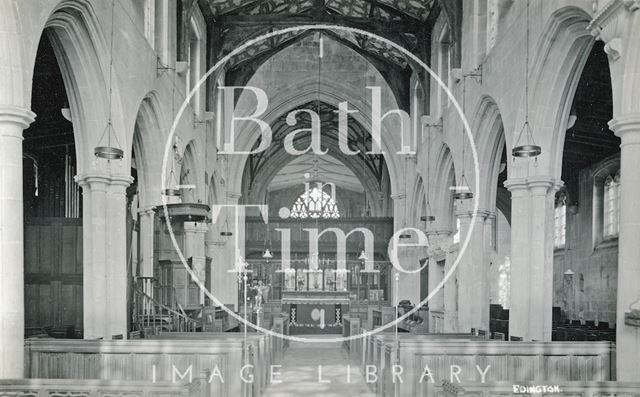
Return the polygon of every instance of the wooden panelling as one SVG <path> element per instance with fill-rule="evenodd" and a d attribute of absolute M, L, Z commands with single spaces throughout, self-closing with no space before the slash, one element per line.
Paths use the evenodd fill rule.
<path fill-rule="evenodd" d="M 149 397 L 164 397 L 179 396 L 183 397 L 201 395 L 196 393 L 194 387 L 187 384 L 166 382 L 151 383 L 147 382 L 133 382 L 82 380 L 21 379 L 19 380 L 0 380 L 0 397 L 10 396 L 37 397 L 69 396 L 80 397 L 124 396 Z"/>
<path fill-rule="evenodd" d="M 610 342 L 509 342 L 486 340 L 477 340 L 468 334 L 453 334 L 401 335 L 399 339 L 399 351 L 393 334 L 381 334 L 366 337 L 363 344 L 351 346 L 357 348 L 361 346 L 367 350 L 355 355 L 360 357 L 363 370 L 366 365 L 375 366 L 380 379 L 371 388 L 380 395 L 393 395 L 394 389 L 390 363 L 398 363 L 403 369 L 403 383 L 395 385 L 401 395 L 420 395 L 423 386 L 419 382 L 420 376 L 427 366 L 437 385 L 444 380 L 450 381 L 452 371 L 459 372 L 458 377 L 463 384 L 482 381 L 480 373 L 488 367 L 485 382 L 544 382 L 605 382 L 615 378 L 611 368 L 614 345 Z"/>
<path fill-rule="evenodd" d="M 34 327 L 75 325 L 76 329 L 82 328 L 82 220 L 67 218 L 33 218 L 25 220 L 25 327 Z"/>
<path fill-rule="evenodd" d="M 640 397 L 640 383 L 602 382 L 572 382 L 563 381 L 551 384 L 502 382 L 494 383 L 465 383 L 460 385 L 454 384 L 456 389 L 461 395 L 470 396 L 486 397 L 501 396 L 542 396 L 565 397 L 601 397 L 605 396 L 632 397 Z M 432 383 L 428 382 L 419 384 L 419 388 L 414 396 L 451 396 L 450 391 L 445 391 L 441 382 Z M 530 387 L 557 386 L 559 392 L 554 390 L 546 392 L 540 389 L 540 393 L 533 392 L 529 393 L 514 393 L 514 385 L 518 387 Z M 402 393 L 397 396 L 404 396 Z"/>
<path fill-rule="evenodd" d="M 168 333 L 157 337 L 161 339 L 119 340 L 104 341 L 100 340 L 69 340 L 55 339 L 51 340 L 37 339 L 27 340 L 25 344 L 26 354 L 25 371 L 27 377 L 40 378 L 94 379 L 151 382 L 155 379 L 159 382 L 171 382 L 175 376 L 186 373 L 190 368 L 194 380 L 207 371 L 211 372 L 217 367 L 224 380 L 223 384 L 216 376 L 207 386 L 209 390 L 207 395 L 234 396 L 259 396 L 267 384 L 267 376 L 270 365 L 281 362 L 284 346 L 277 337 L 249 333 L 245 341 L 241 335 L 220 333 Z M 253 373 L 255 383 L 243 383 L 240 378 L 240 370 L 244 364 L 254 365 L 253 370 L 246 368 L 244 374 Z M 280 329 L 283 321 L 278 321 Z"/>

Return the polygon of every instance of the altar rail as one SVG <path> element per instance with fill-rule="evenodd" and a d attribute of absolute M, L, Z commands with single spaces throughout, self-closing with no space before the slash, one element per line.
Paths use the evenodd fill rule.
<path fill-rule="evenodd" d="M 224 384 L 216 376 L 208 386 L 215 396 L 257 396 L 260 392 L 250 384 L 242 382 L 239 375 L 241 367 L 245 364 L 252 364 L 257 371 L 257 356 L 249 354 L 246 358 L 250 361 L 244 361 L 246 349 L 241 334 L 234 338 L 199 340 L 83 340 L 26 340 L 25 345 L 26 354 L 25 365 L 26 378 L 100 379 L 114 381 L 154 381 L 169 381 L 194 379 L 206 371 L 214 372 L 216 366 L 224 379 Z M 259 374 L 254 373 L 257 379 Z"/>
<path fill-rule="evenodd" d="M 606 381 L 615 379 L 612 356 L 614 345 L 609 342 L 509 342 L 489 340 L 481 340 L 469 334 L 450 334 L 400 335 L 397 344 L 394 335 L 389 333 L 377 335 L 363 335 L 363 343 L 350 343 L 350 357 L 360 364 L 364 372 L 368 366 L 375 369 L 379 379 L 369 385 L 380 396 L 393 395 L 393 387 L 399 387 L 404 396 L 419 392 L 419 378 L 427 366 L 436 382 L 450 379 L 451 371 L 460 371 L 459 378 L 461 382 L 477 382 L 481 380 L 480 372 L 490 366 L 485 378 L 486 382 L 510 381 L 515 382 Z M 392 373 L 393 365 L 398 365 L 403 371 L 403 384 L 394 385 Z"/>
<path fill-rule="evenodd" d="M 63 379 L 17 379 L 15 380 L 0 380 L 0 397 L 18 396 L 25 397 L 55 397 L 64 396 L 87 397 L 116 396 L 159 397 L 176 396 L 185 397 L 194 396 L 205 396 L 198 390 L 198 385 L 194 383 L 193 385 L 167 382 L 159 382 L 155 383 L 145 382 L 119 381 L 91 380 Z"/>

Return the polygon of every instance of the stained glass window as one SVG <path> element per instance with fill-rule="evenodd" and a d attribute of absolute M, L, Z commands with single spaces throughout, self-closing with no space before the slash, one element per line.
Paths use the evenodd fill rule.
<path fill-rule="evenodd" d="M 554 226 L 555 232 L 554 247 L 564 247 L 566 238 L 566 198 L 564 195 L 560 195 L 555 208 L 555 215 Z"/>
<path fill-rule="evenodd" d="M 605 180 L 604 189 L 604 238 L 618 236 L 619 222 L 619 201 L 620 179 L 619 174 L 614 177 L 610 176 Z"/>
<path fill-rule="evenodd" d="M 291 218 L 323 218 L 334 219 L 340 217 L 340 211 L 334 199 L 328 194 L 317 187 L 313 187 L 299 196 L 297 200 L 293 204 L 290 215 Z"/>

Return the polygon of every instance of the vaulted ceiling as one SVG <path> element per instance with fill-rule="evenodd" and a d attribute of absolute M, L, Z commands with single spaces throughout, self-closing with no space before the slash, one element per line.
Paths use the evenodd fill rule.
<path fill-rule="evenodd" d="M 331 24 L 362 30 L 382 37 L 406 49 L 423 61 L 428 62 L 430 36 L 433 25 L 440 12 L 440 4 L 435 0 L 197 0 L 209 23 L 215 31 L 210 37 L 216 38 L 211 44 L 211 59 L 216 61 L 252 38 L 280 29 L 303 25 Z M 338 41 L 361 54 L 373 64 L 388 81 L 390 77 L 408 79 L 411 63 L 400 50 L 389 44 L 362 34 L 335 30 L 327 33 Z M 227 83 L 242 85 L 247 82 L 260 65 L 277 52 L 312 33 L 311 29 L 302 31 L 286 33 L 255 44 L 230 59 L 227 65 Z"/>
<path fill-rule="evenodd" d="M 340 161 L 330 155 L 315 155 L 310 153 L 297 157 L 281 169 L 271 181 L 268 187 L 269 191 L 277 190 L 287 188 L 291 186 L 299 186 L 306 182 L 310 182 L 319 181 L 325 183 L 333 183 L 338 187 L 357 192 L 362 192 L 364 189 L 358 177 L 347 167 Z"/>
<path fill-rule="evenodd" d="M 313 101 L 298 107 L 295 109 L 309 109 L 320 115 L 321 125 L 321 142 L 323 150 L 327 149 L 330 155 L 343 164 L 348 164 L 356 167 L 359 174 L 368 176 L 375 184 L 377 189 L 381 188 L 386 169 L 383 155 L 367 154 L 365 152 L 371 150 L 371 136 L 363 126 L 350 116 L 348 120 L 348 131 L 347 144 L 350 150 L 361 152 L 356 155 L 348 156 L 339 151 L 338 136 L 338 114 L 335 107 L 325 103 Z M 248 184 L 247 189 L 255 189 L 258 183 L 269 182 L 264 180 L 298 156 L 289 155 L 285 152 L 283 143 L 286 136 L 296 130 L 310 128 L 310 116 L 306 113 L 298 113 L 297 118 L 297 124 L 291 126 L 286 123 L 288 111 L 272 124 L 272 143 L 265 151 L 249 156 L 245 171 L 244 179 Z M 310 133 L 298 133 L 292 143 L 297 150 L 303 150 L 310 145 Z M 259 141 L 254 144 L 254 150 L 260 145 Z"/>

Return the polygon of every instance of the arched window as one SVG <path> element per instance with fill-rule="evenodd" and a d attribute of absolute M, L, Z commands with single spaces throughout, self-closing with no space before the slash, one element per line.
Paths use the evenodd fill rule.
<path fill-rule="evenodd" d="M 566 230 L 566 196 L 562 193 L 558 198 L 555 209 L 554 234 L 555 234 L 554 245 L 556 248 L 565 246 Z"/>
<path fill-rule="evenodd" d="M 291 218 L 321 218 L 334 219 L 340 217 L 340 211 L 334 199 L 328 194 L 317 187 L 313 187 L 301 194 L 293 204 L 290 215 Z"/>
<path fill-rule="evenodd" d="M 614 177 L 610 176 L 607 177 L 604 184 L 604 212 L 603 217 L 604 223 L 603 228 L 604 232 L 603 234 L 605 238 L 614 237 L 618 235 L 619 225 L 619 205 L 620 177 L 618 173 Z"/>

